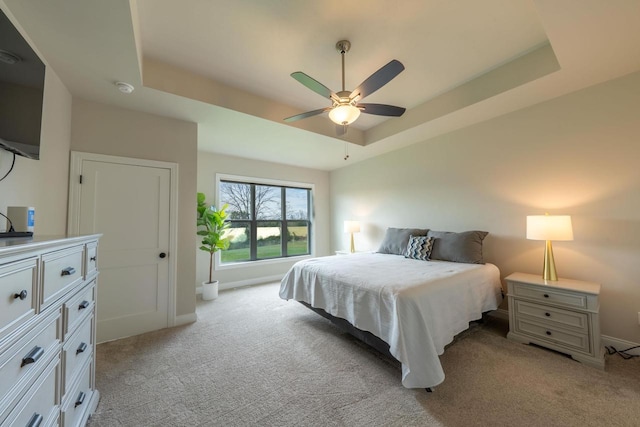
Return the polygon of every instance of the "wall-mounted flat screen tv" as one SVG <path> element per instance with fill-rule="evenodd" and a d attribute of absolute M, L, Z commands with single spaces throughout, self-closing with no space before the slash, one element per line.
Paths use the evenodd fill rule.
<path fill-rule="evenodd" d="M 28 158 L 39 159 L 45 72 L 45 65 L 4 13 L 0 9 L 0 148 Z"/>

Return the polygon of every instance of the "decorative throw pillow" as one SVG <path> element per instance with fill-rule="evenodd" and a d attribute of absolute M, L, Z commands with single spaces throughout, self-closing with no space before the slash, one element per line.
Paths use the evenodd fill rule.
<path fill-rule="evenodd" d="M 426 236 L 428 231 L 427 229 L 393 228 L 389 227 L 386 231 L 385 236 L 377 252 L 380 253 L 387 254 L 404 255 L 406 250 L 409 239 L 411 235 L 416 236 Z"/>
<path fill-rule="evenodd" d="M 484 264 L 483 255 L 483 241 L 489 232 L 481 231 L 469 231 L 457 233 L 453 232 L 442 232 L 430 230 L 427 235 L 434 238 L 433 246 L 430 257 L 431 260 L 441 260 L 454 262 L 467 263 Z"/>
<path fill-rule="evenodd" d="M 432 250 L 433 244 L 433 238 L 425 236 L 410 236 L 410 238 L 406 250 L 405 254 L 405 258 L 409 258 L 419 260 L 428 261 Z"/>

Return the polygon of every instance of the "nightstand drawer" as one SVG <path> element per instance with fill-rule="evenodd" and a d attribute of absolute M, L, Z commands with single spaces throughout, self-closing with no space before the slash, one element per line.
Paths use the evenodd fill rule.
<path fill-rule="evenodd" d="M 546 304 L 549 303 L 584 309 L 587 309 L 587 296 L 584 294 L 574 293 L 555 289 L 551 289 L 518 283 L 513 283 L 513 292 L 515 296 L 538 300 Z"/>
<path fill-rule="evenodd" d="M 572 327 L 585 334 L 588 332 L 588 318 L 587 314 L 562 309 L 549 306 L 540 305 L 519 300 L 515 300 L 515 309 L 519 315 L 533 318 L 538 320 L 538 322 L 543 322 L 552 326 L 555 325 Z"/>
<path fill-rule="evenodd" d="M 587 334 L 574 333 L 558 329 L 551 326 L 537 324 L 520 319 L 517 321 L 516 330 L 519 332 L 551 342 L 554 342 L 562 345 L 568 347 L 588 353 L 590 352 L 589 337 Z"/>

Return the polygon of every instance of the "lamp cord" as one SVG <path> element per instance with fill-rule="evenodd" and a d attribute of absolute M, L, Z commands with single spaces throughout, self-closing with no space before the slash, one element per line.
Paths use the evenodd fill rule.
<path fill-rule="evenodd" d="M 640 348 L 640 344 L 623 350 L 617 350 L 615 347 L 611 346 L 605 346 L 606 349 L 609 355 L 613 354 L 617 354 L 616 353 L 626 360 L 636 357 L 640 357 L 640 355 L 629 354 L 628 351 L 638 348 Z"/>

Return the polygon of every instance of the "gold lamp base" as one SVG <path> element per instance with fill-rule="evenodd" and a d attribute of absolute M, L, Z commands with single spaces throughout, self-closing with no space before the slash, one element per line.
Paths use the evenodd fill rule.
<path fill-rule="evenodd" d="M 550 240 L 546 240 L 546 244 L 545 248 L 543 270 L 543 280 L 557 281 L 558 279 L 554 259 L 553 255 L 552 244 Z"/>
<path fill-rule="evenodd" d="M 353 233 L 350 233 L 350 251 L 351 253 L 355 253 L 354 237 Z"/>

